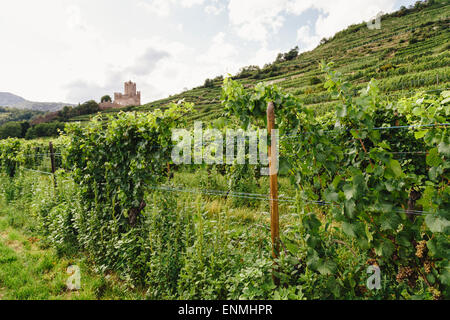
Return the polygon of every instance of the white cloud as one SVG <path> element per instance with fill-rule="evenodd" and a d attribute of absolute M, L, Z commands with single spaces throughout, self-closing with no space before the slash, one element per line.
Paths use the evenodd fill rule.
<path fill-rule="evenodd" d="M 169 0 L 154 0 L 150 1 L 139 1 L 138 5 L 146 10 L 150 13 L 155 14 L 162 17 L 166 17 L 169 16 L 171 9 L 171 1 Z"/>
<path fill-rule="evenodd" d="M 247 64 L 250 65 L 256 65 L 260 67 L 263 67 L 266 63 L 271 62 L 275 60 L 279 52 L 279 50 L 277 49 L 269 50 L 267 47 L 263 46 L 262 47 L 255 52 L 255 53 L 250 59 Z"/>
<path fill-rule="evenodd" d="M 309 51 L 315 48 L 319 43 L 321 39 L 319 35 L 314 35 L 311 31 L 309 26 L 307 25 L 300 27 L 297 31 L 297 41 L 299 42 L 300 46 L 299 46 L 301 51 Z"/>
<path fill-rule="evenodd" d="M 210 45 L 206 52 L 198 56 L 196 60 L 200 69 L 198 71 L 204 75 L 203 80 L 207 77 L 224 74 L 228 72 L 236 72 L 239 67 L 238 59 L 239 57 L 239 51 L 234 45 L 226 41 L 226 35 L 224 32 L 220 32 L 214 36 Z"/>
<path fill-rule="evenodd" d="M 84 21 L 82 21 L 80 8 L 77 6 L 72 5 L 67 8 L 67 24 L 70 30 L 80 29 L 84 31 L 87 29 L 86 25 Z"/>
<path fill-rule="evenodd" d="M 111 51 L 109 63 L 102 66 L 102 71 L 96 71 L 96 75 L 91 77 L 87 74 L 79 73 L 76 80 L 67 82 L 64 86 L 69 101 L 82 102 L 91 99 L 96 99 L 105 94 L 112 94 L 123 90 L 122 86 L 125 81 L 131 80 L 137 83 L 138 89 L 142 91 L 142 99 L 143 103 L 169 95 L 183 84 L 183 75 L 178 73 L 182 70 L 186 72 L 186 67 L 193 54 L 192 50 L 181 43 L 168 41 L 158 36 L 144 39 L 131 38 L 127 46 L 111 46 L 107 49 Z"/>
<path fill-rule="evenodd" d="M 151 72 L 155 69 L 157 65 L 162 59 L 170 57 L 170 53 L 165 51 L 158 50 L 150 47 L 140 56 L 133 63 L 130 67 L 126 69 L 127 71 L 133 75 L 138 76 L 151 74 Z"/>
<path fill-rule="evenodd" d="M 6 28 L 0 28 L 0 39 L 2 39 L 2 49 L 0 53 L 0 69 L 2 73 L 0 80 L 0 87 L 2 91 L 9 91 L 20 95 L 30 100 L 36 101 L 63 100 L 65 95 L 61 82 L 74 76 L 74 74 L 89 69 L 86 73 L 92 76 L 98 62 L 88 54 L 86 47 L 95 52 L 102 46 L 102 41 L 98 37 L 97 29 L 90 27 L 78 6 L 67 6 L 61 1 L 44 0 L 40 1 L 0 1 L 0 21 L 5 24 Z"/>
<path fill-rule="evenodd" d="M 181 6 L 186 8 L 190 8 L 196 5 L 204 4 L 202 3 L 206 0 L 181 0 Z"/>
<path fill-rule="evenodd" d="M 366 2 L 361 1 L 335 0 L 333 1 L 317 0 L 315 7 L 322 11 L 315 25 L 315 34 L 320 37 L 329 37 L 334 35 L 338 31 L 343 29 L 352 24 L 359 23 L 367 21 L 376 15 L 379 11 L 392 11 L 394 8 L 395 1 L 391 0 L 377 0 L 371 1 L 369 6 Z"/>
<path fill-rule="evenodd" d="M 214 15 L 218 15 L 224 11 L 225 7 L 225 5 L 224 4 L 219 2 L 219 0 L 213 0 L 212 3 L 205 6 L 204 10 L 207 14 Z"/>
<path fill-rule="evenodd" d="M 230 0 L 228 7 L 230 21 L 239 36 L 245 40 L 258 41 L 265 44 L 270 33 L 276 34 L 282 26 L 284 22 L 283 12 L 287 3 L 287 0 L 248 0 L 244 1 L 238 0 Z"/>
<path fill-rule="evenodd" d="M 226 35 L 224 32 L 220 32 L 213 37 L 211 46 L 209 48 L 206 54 L 200 56 L 202 59 L 212 63 L 217 63 L 217 60 L 230 58 L 237 55 L 238 53 L 237 49 L 233 45 L 229 43 L 225 40 Z"/>
<path fill-rule="evenodd" d="M 366 1 L 356 0 L 249 0 L 244 1 L 238 0 L 230 0 L 228 8 L 230 22 L 236 31 L 237 35 L 246 40 L 258 41 L 265 45 L 271 35 L 276 35 L 283 25 L 287 15 L 300 15 L 309 9 L 317 9 L 320 13 L 319 18 L 317 19 L 314 32 L 308 29 L 299 29 L 300 36 L 305 37 L 305 44 L 309 49 L 316 42 L 317 38 L 330 37 L 336 32 L 352 24 L 362 22 L 368 20 L 381 11 L 392 11 L 394 8 L 395 0 L 372 0 L 369 5 Z"/>
<path fill-rule="evenodd" d="M 166 17 L 170 15 L 173 6 L 179 6 L 183 8 L 192 8 L 193 6 L 203 4 L 204 0 L 143 0 L 138 3 L 138 6 L 144 8 L 149 12 L 157 15 L 162 17 Z"/>
<path fill-rule="evenodd" d="M 302 14 L 302 13 L 311 8 L 320 0 L 291 0 L 286 3 L 286 4 L 285 8 L 286 12 L 291 14 L 298 15 Z M 329 1 L 327 2 L 331 2 L 333 1 Z"/>

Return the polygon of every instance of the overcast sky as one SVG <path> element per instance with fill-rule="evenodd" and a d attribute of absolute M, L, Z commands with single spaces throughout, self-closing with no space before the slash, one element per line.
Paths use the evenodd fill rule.
<path fill-rule="evenodd" d="M 328 37 L 349 25 L 368 20 L 379 12 L 391 12 L 403 5 L 412 5 L 415 1 L 408 0 L 38 0 L 0 0 L 0 91 L 10 92 L 34 101 L 52 101 L 76 103 L 92 99 L 99 100 L 101 96 L 123 90 L 123 81 L 134 80 L 142 94 L 142 103 L 148 102 L 203 84 L 204 79 L 227 73 L 235 73 L 240 67 L 252 64 L 263 65 L 274 60 L 279 52 L 285 52 L 297 45 L 303 51 L 313 49 L 323 37 Z"/>

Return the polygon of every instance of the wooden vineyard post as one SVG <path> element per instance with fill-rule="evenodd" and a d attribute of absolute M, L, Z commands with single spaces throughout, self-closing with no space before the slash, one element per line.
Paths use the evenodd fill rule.
<path fill-rule="evenodd" d="M 49 142 L 50 157 L 51 163 L 51 168 L 54 184 L 54 185 L 56 189 L 57 185 L 55 174 L 55 164 L 54 151 L 52 142 Z"/>
<path fill-rule="evenodd" d="M 167 162 L 167 176 L 170 181 L 171 175 L 171 171 L 170 164 L 171 163 Z"/>
<path fill-rule="evenodd" d="M 277 166 L 277 153 L 275 152 L 276 144 L 276 138 L 272 131 L 275 127 L 275 119 L 274 106 L 273 102 L 269 102 L 267 110 L 267 127 L 268 133 L 271 137 L 271 142 L 268 148 L 269 167 L 270 187 L 270 199 L 271 225 L 272 253 L 273 258 L 276 259 L 279 257 L 279 248 L 280 244 L 279 239 L 279 223 L 278 200 Z M 275 275 L 276 269 L 276 264 L 275 262 L 272 276 L 273 280 L 276 285 L 279 285 L 279 278 Z"/>

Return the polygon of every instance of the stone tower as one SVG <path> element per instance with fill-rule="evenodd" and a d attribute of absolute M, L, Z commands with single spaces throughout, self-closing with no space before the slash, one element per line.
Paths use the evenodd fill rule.
<path fill-rule="evenodd" d="M 140 91 L 136 91 L 136 83 L 132 82 L 133 81 L 129 81 L 124 83 L 124 94 L 120 93 L 114 93 L 114 104 L 116 104 L 122 106 L 140 106 L 141 104 L 141 93 Z"/>
<path fill-rule="evenodd" d="M 125 88 L 125 95 L 133 96 L 136 95 L 136 83 L 129 81 L 124 84 Z"/>

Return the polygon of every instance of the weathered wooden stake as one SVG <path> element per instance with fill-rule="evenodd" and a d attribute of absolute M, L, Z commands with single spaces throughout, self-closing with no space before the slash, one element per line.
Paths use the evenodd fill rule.
<path fill-rule="evenodd" d="M 275 119 L 274 106 L 273 102 L 269 102 L 267 110 L 267 130 L 271 137 L 271 142 L 268 148 L 269 167 L 270 187 L 270 201 L 271 223 L 272 253 L 273 258 L 276 259 L 279 257 L 280 240 L 279 242 L 279 223 L 278 200 L 277 166 L 276 151 L 276 137 L 272 130 L 275 129 Z M 277 269 L 275 262 L 272 277 L 275 284 L 279 285 L 279 280 L 275 273 Z"/>
<path fill-rule="evenodd" d="M 51 163 L 51 168 L 55 189 L 57 186 L 57 184 L 55 174 L 56 169 L 55 168 L 55 164 L 54 151 L 52 142 L 49 142 L 50 157 Z"/>
<path fill-rule="evenodd" d="M 167 176 L 170 180 L 171 176 L 170 164 L 168 161 L 167 163 Z"/>

